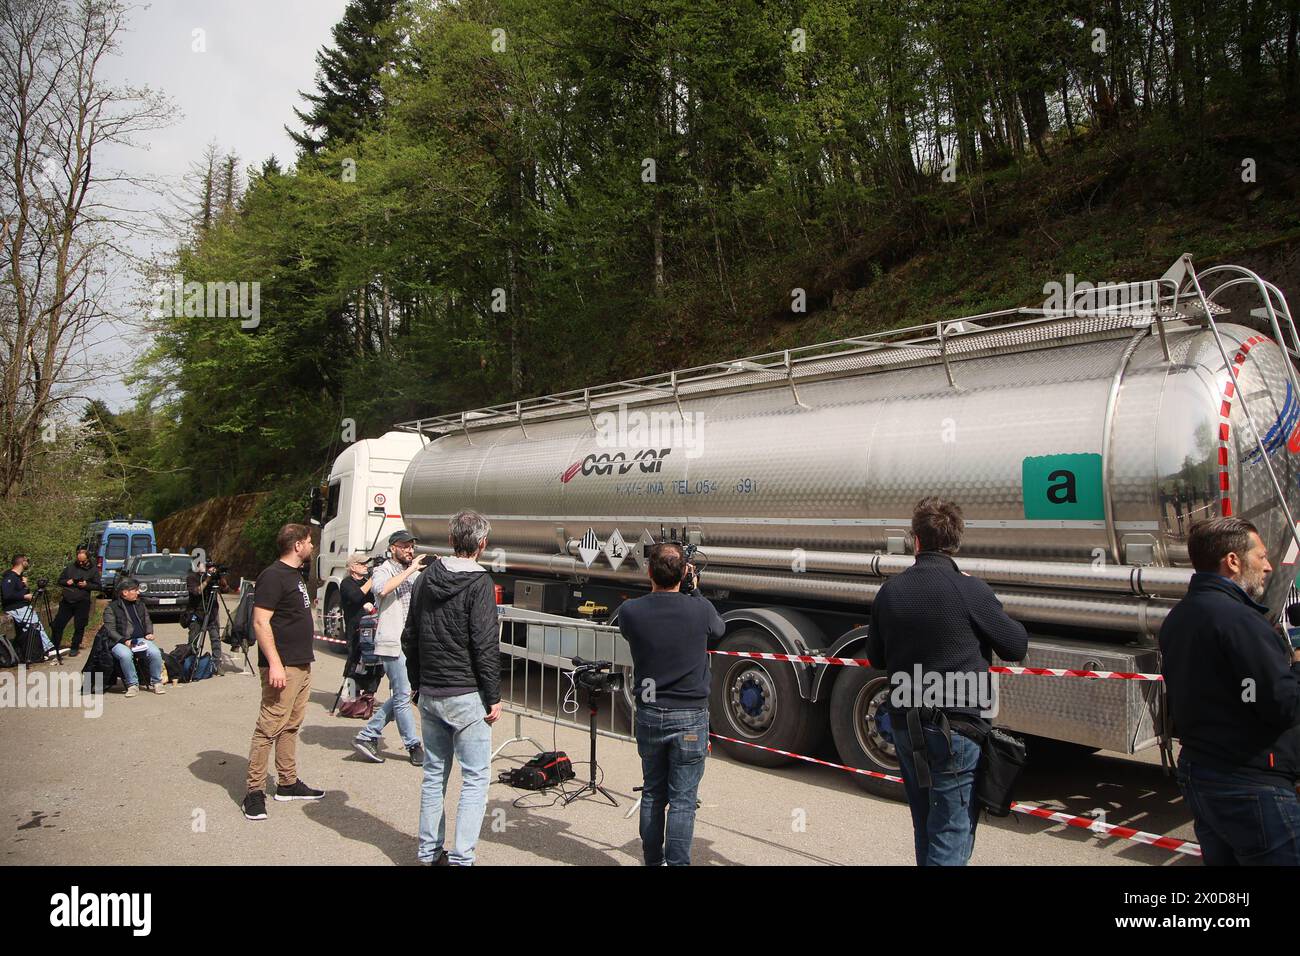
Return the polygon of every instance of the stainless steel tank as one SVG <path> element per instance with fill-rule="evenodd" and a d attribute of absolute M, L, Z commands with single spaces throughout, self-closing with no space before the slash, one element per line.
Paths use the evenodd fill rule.
<path fill-rule="evenodd" d="M 1108 314 L 990 328 L 954 327 L 947 338 L 844 350 L 790 365 L 785 376 L 743 361 L 721 372 L 660 388 L 620 393 L 620 398 L 536 414 L 467 420 L 463 431 L 446 433 L 415 455 L 400 490 L 405 522 L 425 543 L 445 543 L 447 517 L 465 507 L 491 517 L 491 547 L 522 555 L 571 556 L 572 543 L 591 528 L 602 543 L 617 529 L 628 544 L 665 529 L 698 531 L 706 556 L 711 545 L 727 555 L 728 573 L 763 568 L 762 579 L 813 572 L 798 557 L 812 553 L 836 571 L 829 552 L 867 555 L 897 550 L 918 498 L 937 493 L 960 503 L 968 524 L 960 556 L 1014 564 L 1017 587 L 1041 585 L 1047 593 L 1073 593 L 1062 563 L 1114 576 L 1126 565 L 1187 566 L 1185 538 L 1192 520 L 1233 513 L 1258 525 L 1277 568 L 1266 600 L 1278 611 L 1296 569 L 1282 564 L 1291 538 L 1242 403 L 1247 403 L 1293 511 L 1299 502 L 1296 453 L 1300 450 L 1300 395 L 1292 394 L 1283 352 L 1273 340 L 1239 324 L 1217 326 L 1240 381 L 1233 387 L 1211 330 L 1200 320 L 1163 321 L 1169 360 L 1151 315 Z M 1088 627 L 1092 604 L 1050 619 Z M 590 569 L 596 575 L 628 577 L 628 565 L 615 575 L 602 555 Z M 772 549 L 789 553 L 792 567 L 783 572 Z"/>

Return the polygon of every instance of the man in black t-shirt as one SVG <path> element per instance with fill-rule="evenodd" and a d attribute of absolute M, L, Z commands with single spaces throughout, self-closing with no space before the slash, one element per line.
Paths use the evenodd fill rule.
<path fill-rule="evenodd" d="M 275 748 L 277 784 L 276 801 L 321 799 L 325 792 L 308 787 L 297 775 L 296 744 L 309 697 L 314 631 L 310 600 L 302 573 L 314 550 L 309 526 L 287 523 L 276 536 L 280 558 L 258 576 L 254 592 L 253 629 L 259 649 L 259 670 L 262 686 L 261 705 L 250 748 L 246 795 L 243 802 L 243 813 L 248 820 L 266 820 L 265 787 L 270 749 Z"/>

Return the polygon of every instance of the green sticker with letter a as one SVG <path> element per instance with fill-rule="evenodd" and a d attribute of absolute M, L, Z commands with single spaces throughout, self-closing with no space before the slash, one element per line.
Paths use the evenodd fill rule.
<path fill-rule="evenodd" d="M 1025 458 L 1022 464 L 1022 487 L 1025 519 L 1101 520 L 1105 518 L 1102 491 L 1102 455 L 1093 453 L 1051 455 Z"/>

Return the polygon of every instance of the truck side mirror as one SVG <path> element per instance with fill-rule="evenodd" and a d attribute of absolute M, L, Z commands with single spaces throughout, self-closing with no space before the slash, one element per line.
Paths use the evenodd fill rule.
<path fill-rule="evenodd" d="M 310 493 L 310 523 L 315 526 L 320 527 L 323 514 L 323 497 L 319 486 L 312 486 Z"/>

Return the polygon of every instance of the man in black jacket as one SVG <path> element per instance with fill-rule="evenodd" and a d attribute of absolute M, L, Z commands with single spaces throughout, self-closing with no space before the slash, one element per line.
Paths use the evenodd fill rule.
<path fill-rule="evenodd" d="M 916 550 L 915 564 L 883 585 L 872 606 L 868 658 L 889 674 L 892 688 L 886 722 L 896 748 L 913 821 L 917 865 L 966 865 L 973 848 L 978 811 L 973 792 L 981 745 L 996 707 L 995 675 L 989 673 L 993 652 L 1006 661 L 1021 661 L 1028 649 L 1028 636 L 1023 625 L 1009 618 L 987 584 L 960 571 L 951 556 L 958 550 L 964 526 L 961 509 L 953 503 L 932 496 L 917 503 L 911 524 Z"/>
<path fill-rule="evenodd" d="M 1270 566 L 1267 550 L 1254 526 L 1238 517 L 1209 519 L 1193 525 L 1188 538 L 1189 555 L 1195 571 L 1187 593 L 1162 624 L 1159 641 L 1173 731 L 1182 744 L 1178 762 L 1179 785 L 1193 814 L 1195 831 L 1206 865 L 1300 865 L 1300 807 L 1294 786 L 1300 771 L 1300 743 L 1294 730 L 1300 722 L 1300 656 L 1268 620 L 1268 608 L 1256 602 L 1264 593 Z"/>
<path fill-rule="evenodd" d="M 104 609 L 103 628 L 126 685 L 126 698 L 137 696 L 139 679 L 135 667 L 135 654 L 144 654 L 151 673 L 151 688 L 157 696 L 165 693 L 162 681 L 163 665 L 161 651 L 153 639 L 154 631 L 153 624 L 144 601 L 139 600 L 139 584 L 133 578 L 122 576 L 115 582 L 115 598 Z"/>
<path fill-rule="evenodd" d="M 90 559 L 88 551 L 85 547 L 79 547 L 74 560 L 62 571 L 58 580 L 63 590 L 58 609 L 51 624 L 52 639 L 55 646 L 61 645 L 63 632 L 69 622 L 73 622 L 73 634 L 69 657 L 76 657 L 79 653 L 93 600 L 93 591 L 100 587 L 100 577 L 96 566 Z"/>
<path fill-rule="evenodd" d="M 485 547 L 490 526 L 486 518 L 472 511 L 461 511 L 449 521 L 449 542 L 455 555 L 431 561 L 416 589 L 401 641 L 411 687 L 415 688 L 421 718 L 424 755 L 418 849 L 419 862 L 435 865 L 472 865 L 487 801 L 491 755 L 491 726 L 501 714 L 499 689 L 500 657 L 494 583 L 477 561 Z M 445 832 L 444 794 L 453 756 L 460 762 L 462 778 L 454 846 L 449 855 L 444 848 Z"/>
<path fill-rule="evenodd" d="M 632 651 L 636 692 L 636 736 L 643 769 L 640 833 L 645 866 L 689 865 L 698 787 L 703 775 L 708 747 L 708 702 L 710 689 L 709 642 L 723 637 L 726 626 L 712 604 L 697 591 L 696 573 L 679 544 L 661 542 L 650 550 L 648 571 L 653 591 L 620 605 L 617 622 Z"/>

